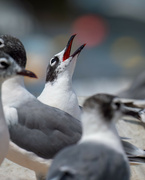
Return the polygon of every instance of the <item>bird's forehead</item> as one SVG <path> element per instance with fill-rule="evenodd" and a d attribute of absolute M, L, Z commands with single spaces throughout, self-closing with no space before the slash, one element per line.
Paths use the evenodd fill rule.
<path fill-rule="evenodd" d="M 113 100 L 114 103 L 121 102 L 121 101 L 119 97 L 115 97 Z"/>
<path fill-rule="evenodd" d="M 55 57 L 56 55 L 59 59 L 60 60 L 64 59 L 63 58 L 64 52 L 66 50 L 62 50 L 62 51 L 56 54 Z"/>

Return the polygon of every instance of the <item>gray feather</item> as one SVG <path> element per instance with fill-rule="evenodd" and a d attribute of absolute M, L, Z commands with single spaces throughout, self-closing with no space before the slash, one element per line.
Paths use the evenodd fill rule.
<path fill-rule="evenodd" d="M 91 179 L 96 180 L 109 180 L 107 179 L 116 180 L 129 180 L 130 172 L 129 166 L 128 165 L 124 159 L 123 155 L 118 153 L 112 149 L 105 146 L 105 145 L 89 143 L 84 143 L 72 146 L 71 146 L 61 151 L 55 158 L 50 168 L 47 180 L 55 180 L 53 179 L 62 180 L 87 180 Z"/>
<path fill-rule="evenodd" d="M 136 156 L 137 157 L 145 157 L 145 153 L 144 150 L 141 149 L 126 141 L 122 141 L 124 140 L 121 141 L 124 149 L 128 157 Z"/>
<path fill-rule="evenodd" d="M 22 105 L 18 107 L 14 107 L 17 109 L 18 117 L 18 124 L 13 124 L 9 125 L 9 127 L 10 137 L 13 142 L 22 148 L 26 149 L 25 150 L 33 152 L 39 156 L 45 158 L 51 158 L 61 149 L 69 145 L 74 144 L 80 139 L 82 133 L 82 129 L 80 121 L 74 118 L 70 115 L 56 108 L 53 108 L 49 106 L 45 105 L 37 100 L 38 99 L 32 101 L 32 99 L 25 104 L 20 104 Z"/>

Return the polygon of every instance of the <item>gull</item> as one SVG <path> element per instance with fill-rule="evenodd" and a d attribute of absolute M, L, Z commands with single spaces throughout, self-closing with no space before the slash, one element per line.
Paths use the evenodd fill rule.
<path fill-rule="evenodd" d="M 1 91 L 2 84 L 5 81 L 10 78 L 14 76 L 20 74 L 18 75 L 29 76 L 36 76 L 33 73 L 22 68 L 8 55 L 1 51 L 0 52 L 0 89 Z M 1 94 L 0 96 L 0 164 L 2 163 L 7 154 L 9 146 L 9 133 L 6 121 L 7 120 L 4 115 L 2 104 Z"/>
<path fill-rule="evenodd" d="M 43 103 L 51 106 L 56 107 L 68 113 L 74 117 L 78 119 L 80 119 L 81 114 L 81 110 L 79 106 L 77 96 L 72 86 L 72 78 L 75 68 L 78 56 L 86 44 L 81 45 L 71 56 L 70 53 L 74 37 L 76 36 L 76 34 L 71 36 L 65 48 L 60 52 L 55 55 L 51 58 L 47 68 L 45 86 L 43 90 L 39 96 L 38 99 L 39 100 Z"/>
<path fill-rule="evenodd" d="M 70 180 L 86 180 L 90 179 L 101 180 L 130 180 L 130 170 L 128 160 L 125 153 L 121 142 L 119 137 L 114 128 L 114 123 L 118 120 L 124 115 L 132 114 L 122 103 L 121 103 L 117 97 L 111 95 L 105 94 L 98 94 L 89 98 L 85 101 L 83 106 L 84 110 L 82 116 L 82 120 L 83 134 L 80 140 L 77 144 L 65 148 L 56 155 L 53 161 L 48 173 L 47 180 L 63 180 L 61 179 Z"/>

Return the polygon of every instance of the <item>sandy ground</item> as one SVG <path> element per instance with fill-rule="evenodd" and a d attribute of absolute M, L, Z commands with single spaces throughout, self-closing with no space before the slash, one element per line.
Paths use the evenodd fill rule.
<path fill-rule="evenodd" d="M 34 172 L 30 170 L 20 166 L 6 159 L 5 159 L 1 166 L 0 171 L 0 180 L 34 180 L 36 179 L 35 176 Z"/>

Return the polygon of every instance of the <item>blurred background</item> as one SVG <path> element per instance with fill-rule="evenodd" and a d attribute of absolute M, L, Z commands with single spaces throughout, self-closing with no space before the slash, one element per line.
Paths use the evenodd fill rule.
<path fill-rule="evenodd" d="M 26 79 L 27 86 L 30 91 L 37 96 L 41 91 L 44 86 L 46 69 L 50 59 L 53 55 L 61 51 L 65 46 L 70 36 L 75 33 L 77 34 L 73 45 L 72 52 L 84 43 L 88 43 L 79 56 L 75 72 L 73 78 L 73 84 L 75 90 L 79 96 L 84 96 L 96 93 L 97 92 L 104 92 L 115 93 L 128 86 L 131 81 L 144 70 L 145 64 L 145 0 L 84 0 L 43 0 L 39 1 L 35 0 L 0 0 L 0 34 L 10 34 L 19 38 L 25 46 L 27 53 L 27 69 L 32 70 L 38 75 L 39 79 L 35 80 Z"/>

